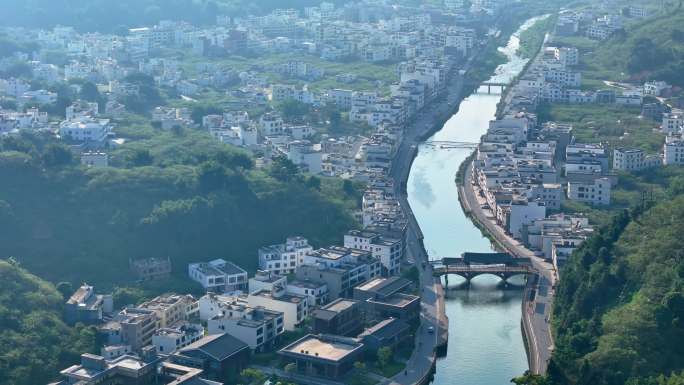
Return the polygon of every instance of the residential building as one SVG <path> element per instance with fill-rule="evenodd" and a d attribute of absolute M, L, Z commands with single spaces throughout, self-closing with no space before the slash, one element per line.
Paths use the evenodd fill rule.
<path fill-rule="evenodd" d="M 119 335 L 120 340 L 123 344 L 130 345 L 133 351 L 139 351 L 144 347 L 151 344 L 152 337 L 158 328 L 156 313 L 151 310 L 135 308 L 136 307 L 128 307 L 121 310 L 110 322 L 114 325 L 104 325 L 108 329 L 114 329 L 119 328 Z"/>
<path fill-rule="evenodd" d="M 304 255 L 314 250 L 306 238 L 299 236 L 293 236 L 286 239 L 285 243 L 278 244 L 262 247 L 258 249 L 259 259 L 259 269 L 279 275 L 286 275 L 294 273 L 296 269 L 304 260 Z"/>
<path fill-rule="evenodd" d="M 168 278 L 170 276 L 172 268 L 170 258 L 158 258 L 150 257 L 152 258 L 136 259 L 130 259 L 129 263 L 131 271 L 138 281 L 148 281 Z"/>
<path fill-rule="evenodd" d="M 198 301 L 190 295 L 166 294 L 142 303 L 136 308 L 150 310 L 154 312 L 158 321 L 157 328 L 169 328 L 180 322 L 198 318 L 199 314 L 199 308 Z"/>
<path fill-rule="evenodd" d="M 328 288 L 329 299 L 334 300 L 341 297 L 351 297 L 354 286 L 373 278 L 381 276 L 381 262 L 364 251 L 335 246 L 325 249 L 319 249 L 310 253 L 305 256 L 305 263 L 297 269 L 296 276 L 298 280 L 308 280 L 326 284 Z"/>
<path fill-rule="evenodd" d="M 684 126 L 684 114 L 680 111 L 671 111 L 673 112 L 663 114 L 662 119 L 661 129 L 664 133 L 669 134 L 676 134 L 681 133 Z"/>
<path fill-rule="evenodd" d="M 217 259 L 207 263 L 205 262 L 193 263 L 188 265 L 188 274 L 191 279 L 199 283 L 208 291 L 219 293 L 227 293 L 246 290 L 248 284 L 247 273 L 245 270 L 231 262 L 221 259 Z"/>
<path fill-rule="evenodd" d="M 338 299 L 323 307 L 314 311 L 312 315 L 313 321 L 313 329 L 315 334 L 328 334 L 346 336 L 356 336 L 363 330 L 363 322 L 362 303 L 356 300 L 339 298 Z"/>
<path fill-rule="evenodd" d="M 321 306 L 329 302 L 329 297 L 327 284 L 310 280 L 299 280 L 295 279 L 286 284 L 286 293 L 308 297 L 308 303 L 310 308 Z"/>
<path fill-rule="evenodd" d="M 82 153 L 80 158 L 81 164 L 90 167 L 98 168 L 101 167 L 108 167 L 108 153 L 101 151 L 88 151 Z"/>
<path fill-rule="evenodd" d="M 223 309 L 221 313 L 207 320 L 207 331 L 210 335 L 214 334 L 227 333 L 245 343 L 254 351 L 261 352 L 270 350 L 279 337 L 284 331 L 284 312 L 269 310 L 262 307 L 236 306 L 232 306 Z"/>
<path fill-rule="evenodd" d="M 272 290 L 275 286 L 282 287 L 286 287 L 288 282 L 287 276 L 283 276 L 267 271 L 261 270 L 257 270 L 253 278 L 249 278 L 248 289 L 248 293 L 260 290 Z"/>
<path fill-rule="evenodd" d="M 680 137 L 674 136 L 668 136 L 664 145 L 664 152 L 663 165 L 684 165 L 684 141 Z"/>
<path fill-rule="evenodd" d="M 154 383 L 156 379 L 156 368 L 160 358 L 154 354 L 154 349 L 151 349 L 143 354 L 142 358 L 134 355 L 124 355 L 112 360 L 108 360 L 101 356 L 87 353 L 81 355 L 81 363 L 62 370 L 59 374 L 65 379 L 57 384 L 65 385 L 84 385 L 117 384 L 144 385 Z"/>
<path fill-rule="evenodd" d="M 336 336 L 324 335 L 316 336 L 310 334 L 300 339 L 285 347 L 278 352 L 285 360 L 295 363 L 296 367 L 296 372 L 303 374 L 339 380 L 342 377 L 353 368 L 353 364 L 361 358 L 364 351 L 364 345 L 355 339 Z"/>
<path fill-rule="evenodd" d="M 609 205 L 611 200 L 611 183 L 609 178 L 597 178 L 590 182 L 568 182 L 568 199 L 594 205 Z"/>
<path fill-rule="evenodd" d="M 113 310 L 113 299 L 111 295 L 101 295 L 95 294 L 94 287 L 84 284 L 78 288 L 66 302 L 64 311 L 65 321 L 72 325 L 78 322 L 89 324 L 97 323 L 103 321 L 103 313 L 111 313 Z"/>
<path fill-rule="evenodd" d="M 94 143 L 99 144 L 103 144 L 111 130 L 111 125 L 109 119 L 101 119 L 97 120 L 87 117 L 83 117 L 72 120 L 66 120 L 60 124 L 59 131 L 59 135 L 63 138 L 67 138 L 73 141 L 78 142 Z"/>
<path fill-rule="evenodd" d="M 170 354 L 181 348 L 185 347 L 197 341 L 204 336 L 204 329 L 201 325 L 191 324 L 181 324 L 180 326 L 169 328 L 162 328 L 157 330 L 152 337 L 152 344 L 158 353 L 163 354 Z"/>
<path fill-rule="evenodd" d="M 623 171 L 639 171 L 653 167 L 663 163 L 658 156 L 647 156 L 644 150 L 632 148 L 615 148 L 613 154 L 613 169 Z"/>
<path fill-rule="evenodd" d="M 379 259 L 383 266 L 383 275 L 388 276 L 395 275 L 400 273 L 400 267 L 404 249 L 402 240 L 399 240 L 386 238 L 376 233 L 368 231 L 350 230 L 344 237 L 344 247 L 366 251 L 370 251 L 375 258 Z"/>
<path fill-rule="evenodd" d="M 249 294 L 247 300 L 250 307 L 263 307 L 269 310 L 283 312 L 284 329 L 287 331 L 293 331 L 296 327 L 302 323 L 309 313 L 308 297 L 299 295 L 287 294 L 284 287 L 275 287 L 271 290 L 260 290 Z"/>
<path fill-rule="evenodd" d="M 541 202 L 535 201 L 531 201 L 527 199 L 516 199 L 511 201 L 509 205 L 502 207 L 503 211 L 503 215 L 499 217 L 500 223 L 504 225 L 508 233 L 512 235 L 515 239 L 520 239 L 523 226 L 528 225 L 535 220 L 546 218 L 546 206 Z"/>

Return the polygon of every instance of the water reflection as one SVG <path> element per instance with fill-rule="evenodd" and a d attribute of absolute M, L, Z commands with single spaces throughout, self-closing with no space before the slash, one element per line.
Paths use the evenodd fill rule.
<path fill-rule="evenodd" d="M 446 357 L 438 362 L 433 385 L 502 385 L 508 383 L 511 378 L 524 372 L 528 367 L 520 327 L 522 291 L 513 285 L 506 286 L 499 277 L 488 275 L 475 277 L 466 290 L 464 280 L 455 276 L 449 276 L 450 287 L 447 291 L 446 310 L 449 320 L 449 345 Z M 470 221 L 464 214 L 458 202 L 458 192 L 454 179 L 459 166 L 472 151 L 463 149 L 443 149 L 421 146 L 407 183 L 410 204 L 425 236 L 424 243 L 431 259 L 458 256 L 465 251 L 478 252 L 492 252 L 491 244 Z M 431 139 L 437 141 L 476 142 L 486 131 L 489 122 L 494 116 L 499 99 L 497 95 L 477 94 L 464 99 L 459 110 Z M 520 43 L 517 37 L 513 37 L 506 48 L 501 51 L 509 58 L 509 62 L 499 67 L 491 80 L 495 82 L 508 82 L 524 67 L 526 61 L 515 55 Z M 511 277 L 510 284 L 522 284 L 522 277 Z M 534 24 L 532 19 L 525 26 Z"/>

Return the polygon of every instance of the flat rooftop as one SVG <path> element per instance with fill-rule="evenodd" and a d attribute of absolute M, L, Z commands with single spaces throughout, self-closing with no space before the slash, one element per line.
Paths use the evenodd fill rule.
<path fill-rule="evenodd" d="M 340 361 L 358 350 L 363 348 L 363 344 L 356 342 L 350 339 L 331 338 L 320 336 L 308 335 L 281 350 L 281 352 L 302 356 L 313 357 L 320 359 L 331 361 Z"/>
<path fill-rule="evenodd" d="M 322 309 L 325 310 L 334 312 L 339 313 L 351 308 L 358 303 L 358 301 L 347 299 L 343 299 L 341 298 L 323 307 Z"/>
<path fill-rule="evenodd" d="M 367 300 L 370 302 L 384 304 L 388 305 L 402 308 L 407 306 L 412 303 L 421 299 L 417 296 L 398 293 L 394 294 L 381 300 Z"/>

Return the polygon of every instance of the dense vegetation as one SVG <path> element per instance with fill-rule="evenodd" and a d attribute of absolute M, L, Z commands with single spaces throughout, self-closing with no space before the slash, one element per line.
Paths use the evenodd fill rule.
<path fill-rule="evenodd" d="M 623 212 L 616 216 L 612 223 L 586 242 L 573 256 L 562 272 L 554 309 L 554 323 L 556 334 L 556 348 L 549 371 L 549 383 L 557 384 L 608 385 L 628 384 L 632 385 L 681 384 L 684 379 L 675 375 L 684 369 L 684 257 L 684 241 L 681 236 L 684 226 L 684 198 L 678 189 L 673 188 L 669 199 L 645 211 L 638 209 Z"/>
<path fill-rule="evenodd" d="M 92 352 L 95 348 L 95 332 L 92 328 L 80 326 L 71 329 L 61 321 L 61 312 L 63 301 L 62 295 L 50 284 L 20 268 L 15 261 L 0 260 L 0 336 L 0 384 L 23 385 L 43 384 L 49 382 L 59 370 L 78 362 L 78 358 L 82 352 Z"/>
<path fill-rule="evenodd" d="M 88 282 L 107 285 L 128 280 L 129 258 L 171 257 L 175 274 L 184 278 L 188 263 L 222 257 L 235 262 L 250 270 L 256 269 L 256 249 L 264 244 L 281 242 L 285 236 L 299 234 L 306 236 L 316 245 L 338 242 L 344 231 L 357 226 L 351 215 L 359 200 L 359 191 L 352 183 L 300 175 L 293 163 L 279 157 L 268 169 L 256 170 L 251 159 L 246 153 L 216 142 L 205 133 L 190 130 L 170 133 L 158 133 L 153 137 L 138 141 L 114 151 L 112 162 L 119 168 L 85 169 L 74 159 L 67 147 L 47 138 L 28 134 L 18 138 L 6 138 L 0 144 L 0 226 L 0 257 L 13 256 L 33 272 L 52 281 Z"/>
<path fill-rule="evenodd" d="M 536 21 L 532 26 L 521 33 L 519 37 L 520 39 L 520 46 L 517 54 L 526 59 L 530 59 L 539 52 L 545 39 L 547 33 L 550 31 L 556 20 L 556 16 L 552 17 L 545 17 Z"/>

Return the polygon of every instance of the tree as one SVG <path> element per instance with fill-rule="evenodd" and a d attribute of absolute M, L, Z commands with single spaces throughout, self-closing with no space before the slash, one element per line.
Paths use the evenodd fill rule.
<path fill-rule="evenodd" d="M 86 101 L 93 102 L 100 102 L 101 98 L 102 98 L 96 85 L 90 82 L 85 82 L 81 87 L 80 98 Z"/>
<path fill-rule="evenodd" d="M 54 143 L 47 145 L 43 152 L 43 163 L 48 167 L 55 167 L 64 166 L 69 164 L 73 161 L 73 156 L 69 148 L 63 145 Z"/>
<path fill-rule="evenodd" d="M 356 192 L 356 190 L 354 186 L 352 181 L 348 179 L 345 179 L 343 183 L 343 190 L 345 194 L 350 195 L 350 196 L 355 194 Z"/>
<path fill-rule="evenodd" d="M 153 158 L 149 150 L 145 149 L 136 149 L 131 153 L 127 154 L 126 158 L 128 163 L 129 163 L 136 167 L 147 166 L 153 164 Z"/>
<path fill-rule="evenodd" d="M 261 371 L 257 369 L 252 368 L 248 368 L 243 370 L 240 374 L 240 376 L 247 380 L 251 383 L 258 384 L 263 384 L 266 378 L 266 375 Z"/>
<path fill-rule="evenodd" d="M 383 347 L 377 350 L 377 358 L 379 363 L 381 367 L 385 367 L 392 362 L 393 356 L 393 352 L 391 348 L 389 347 Z"/>
<path fill-rule="evenodd" d="M 329 116 L 330 126 L 332 131 L 337 132 L 341 129 L 341 120 L 342 122 L 341 114 L 338 110 L 334 110 L 330 112 Z"/>
<path fill-rule="evenodd" d="M 523 376 L 518 377 L 511 379 L 511 383 L 518 385 L 551 385 L 546 378 L 540 375 L 530 373 L 529 371 L 526 371 Z"/>
<path fill-rule="evenodd" d="M 209 192 L 221 189 L 226 186 L 226 177 L 227 169 L 215 161 L 209 161 L 201 164 L 198 173 L 198 180 L 200 188 L 203 192 Z"/>
<path fill-rule="evenodd" d="M 298 167 L 291 161 L 286 157 L 281 155 L 274 158 L 271 165 L 270 170 L 270 175 L 276 179 L 283 182 L 288 182 L 294 180 L 298 172 Z"/>
<path fill-rule="evenodd" d="M 64 282 L 59 282 L 56 287 L 57 291 L 59 291 L 65 301 L 70 298 L 70 297 L 74 292 L 72 284 L 70 282 L 66 282 L 62 281 Z"/>
<path fill-rule="evenodd" d="M 307 180 L 306 185 L 308 188 L 319 191 L 321 190 L 321 179 L 315 176 L 310 176 Z"/>
<path fill-rule="evenodd" d="M 301 120 L 309 111 L 309 106 L 303 103 L 293 99 L 288 99 L 280 104 L 279 107 L 282 113 L 284 119 L 290 121 L 297 120 Z"/>

